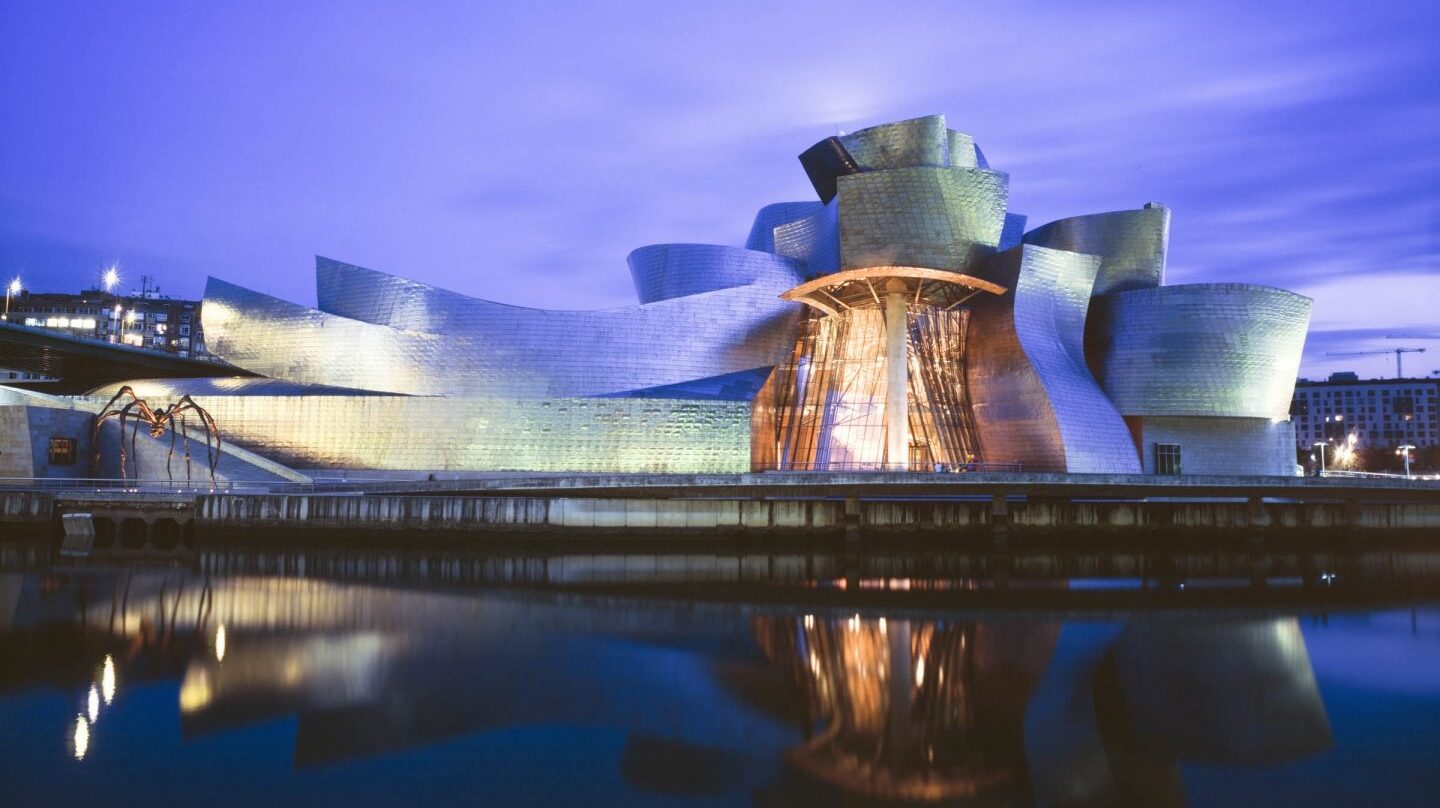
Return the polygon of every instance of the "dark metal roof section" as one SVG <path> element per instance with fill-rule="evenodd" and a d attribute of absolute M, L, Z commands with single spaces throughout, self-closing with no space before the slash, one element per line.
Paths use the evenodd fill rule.
<path fill-rule="evenodd" d="M 837 179 L 840 176 L 860 173 L 862 169 L 845 148 L 838 137 L 830 137 L 812 146 L 799 156 L 799 160 L 823 203 L 828 203 L 838 194 Z"/>
<path fill-rule="evenodd" d="M 6 385 L 31 388 L 54 394 L 79 394 L 103 385 L 138 378 L 195 378 L 225 376 L 252 376 L 256 374 L 219 362 L 183 358 L 155 351 L 58 334 L 52 331 L 21 326 L 10 323 L 0 323 L 0 367 L 47 376 L 57 381 L 7 381 Z"/>

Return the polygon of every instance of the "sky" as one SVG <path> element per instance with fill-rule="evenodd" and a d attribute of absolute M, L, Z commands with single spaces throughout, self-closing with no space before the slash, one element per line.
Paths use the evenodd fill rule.
<path fill-rule="evenodd" d="M 694 242 L 742 245 L 756 210 L 769 202 L 815 198 L 795 155 L 835 132 L 936 113 L 977 138 L 993 167 L 1010 172 L 1010 207 L 1035 226 L 1057 218 L 1164 202 L 1173 213 L 1167 282 L 1246 282 L 1284 287 L 1316 299 L 1302 376 L 1351 369 L 1369 377 L 1394 374 L 1394 356 L 1326 358 L 1326 351 L 1427 347 L 1405 357 L 1406 376 L 1440 372 L 1440 2 L 1433 2 L 996 2 L 579 2 L 477 3 L 472 0 L 206 3 L 0 0 L 0 271 L 39 291 L 78 290 L 116 262 L 128 287 L 147 274 L 169 295 L 199 297 L 209 274 L 302 303 L 314 303 L 314 255 L 322 255 L 508 303 L 549 308 L 602 308 L 635 302 L 625 256 L 645 243 Z"/>

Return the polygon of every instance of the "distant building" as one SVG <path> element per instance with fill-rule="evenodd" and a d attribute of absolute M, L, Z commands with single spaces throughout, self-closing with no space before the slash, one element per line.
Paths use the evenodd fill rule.
<path fill-rule="evenodd" d="M 1292 418 L 1296 426 L 1297 446 L 1305 447 L 1332 439 L 1338 443 L 1354 433 L 1356 446 L 1364 448 L 1394 448 L 1406 443 L 1421 448 L 1440 443 L 1440 379 L 1396 379 L 1362 380 L 1353 372 L 1333 373 L 1326 381 L 1298 380 L 1292 406 Z"/>
<path fill-rule="evenodd" d="M 78 294 L 22 292 L 10 300 L 7 321 L 22 326 L 54 330 L 62 334 L 169 353 L 182 357 L 202 358 L 207 355 L 200 320 L 201 301 L 168 298 L 148 289 L 136 294 L 115 294 L 97 289 L 85 290 Z"/>

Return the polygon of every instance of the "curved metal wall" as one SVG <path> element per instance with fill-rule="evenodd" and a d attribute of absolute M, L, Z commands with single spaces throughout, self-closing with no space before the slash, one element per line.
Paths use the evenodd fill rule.
<path fill-rule="evenodd" d="M 806 279 L 840 270 L 840 241 L 838 211 L 838 203 L 832 200 L 815 213 L 805 218 L 778 226 L 774 230 L 774 249 L 776 253 L 802 262 Z"/>
<path fill-rule="evenodd" d="M 883 265 L 905 265 L 962 271 L 996 251 L 1004 229 L 1009 180 L 1006 173 L 982 169 L 909 167 L 839 177 L 839 202 L 841 269 Z"/>
<path fill-rule="evenodd" d="M 948 130 L 949 163 L 950 167 L 965 168 L 980 168 L 977 149 L 973 137 L 969 134 L 952 130 Z"/>
<path fill-rule="evenodd" d="M 1083 473 L 1139 473 L 1140 465 L 1132 437 L 1122 417 L 1090 374 L 1083 352 L 1085 318 L 1099 261 L 1097 257 L 1024 245 L 996 256 L 988 262 L 986 277 L 1012 290 L 999 297 L 983 295 L 974 300 L 967 358 L 967 381 L 982 454 L 987 462 L 1020 462 L 1025 470 Z"/>
<path fill-rule="evenodd" d="M 297 382 L 410 394 L 456 394 L 532 398 L 602 395 L 671 385 L 774 365 L 789 353 L 800 306 L 777 299 L 794 279 L 769 278 L 738 287 L 620 309 L 575 312 L 528 309 L 484 301 L 350 265 L 327 261 L 320 269 L 320 301 L 326 311 L 312 310 L 213 279 L 207 284 L 205 314 L 210 352 L 256 373 Z"/>
<path fill-rule="evenodd" d="M 1162 286 L 1169 238 L 1170 212 L 1168 208 L 1156 205 L 1138 209 L 1079 216 L 1058 220 L 1038 227 L 1024 235 L 1023 242 L 1037 246 L 1099 256 L 1102 260 L 1093 293 L 1097 296 L 1132 289 Z"/>
<path fill-rule="evenodd" d="M 839 136 L 838 139 L 862 171 L 882 170 L 918 166 L 951 166 L 951 143 L 944 115 L 933 115 L 924 117 L 880 125 Z"/>
<path fill-rule="evenodd" d="M 769 253 L 718 245 L 696 244 L 660 244 L 642 247 L 630 253 L 627 260 L 640 302 L 644 304 L 760 282 L 788 288 L 802 282 L 803 276 L 799 262 Z"/>
<path fill-rule="evenodd" d="M 1122 292 L 1094 299 L 1088 349 L 1095 375 L 1123 414 L 1153 416 L 1219 416 L 1286 419 L 1288 415 L 1309 320 L 1311 300 L 1280 289 L 1241 284 L 1192 284 Z"/>
<path fill-rule="evenodd" d="M 747 471 L 750 463 L 749 404 L 742 401 L 661 400 L 630 398 L 561 398 L 545 400 L 459 396 L 427 397 L 374 394 L 301 394 L 277 390 L 214 391 L 201 380 L 137 381 L 136 392 L 154 404 L 186 394 L 196 396 L 217 421 L 226 447 L 239 447 L 297 468 L 457 471 L 549 471 L 731 473 Z M 141 466 L 164 471 L 163 451 Z M 183 461 L 176 457 L 177 470 L 183 475 Z"/>
<path fill-rule="evenodd" d="M 812 216 L 824 209 L 824 203 L 816 201 L 805 202 L 788 202 L 776 203 L 764 206 L 757 213 L 745 245 L 745 249 L 772 253 L 776 252 L 774 228 Z"/>

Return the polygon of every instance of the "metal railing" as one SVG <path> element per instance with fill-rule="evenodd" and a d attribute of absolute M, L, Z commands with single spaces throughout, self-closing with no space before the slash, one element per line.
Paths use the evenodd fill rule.
<path fill-rule="evenodd" d="M 69 493 L 122 494 L 194 494 L 273 491 L 280 486 L 292 486 L 309 487 L 307 483 L 272 483 L 251 481 L 167 480 L 124 480 L 112 478 L 46 478 L 0 477 L 0 491 L 18 490 Z"/>
<path fill-rule="evenodd" d="M 1402 473 L 1384 472 L 1374 472 L 1339 470 L 1325 470 L 1318 475 L 1325 478 L 1358 479 L 1418 480 L 1429 481 L 1440 480 L 1440 474 L 1418 474 L 1414 473 L 1407 475 Z"/>
<path fill-rule="evenodd" d="M 947 464 L 940 463 L 928 464 L 841 463 L 830 462 L 822 464 L 788 464 L 783 468 L 772 465 L 759 469 L 765 471 L 808 472 L 824 473 L 829 472 L 872 472 L 895 473 L 951 473 L 958 474 L 970 472 L 1009 473 L 1018 473 L 1022 471 L 1022 465 L 1017 462 L 978 462 Z"/>

